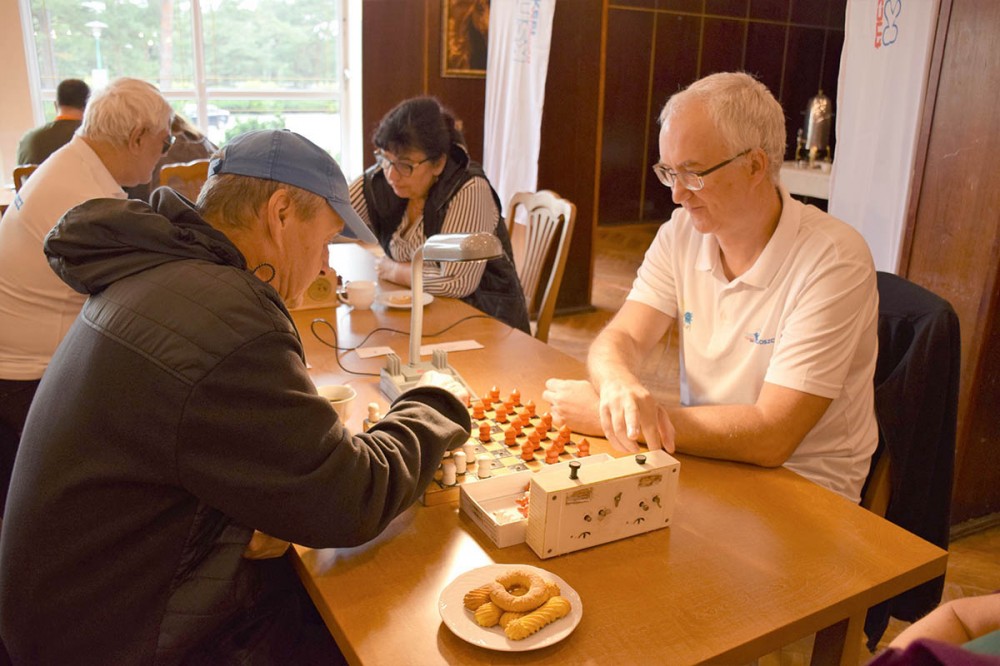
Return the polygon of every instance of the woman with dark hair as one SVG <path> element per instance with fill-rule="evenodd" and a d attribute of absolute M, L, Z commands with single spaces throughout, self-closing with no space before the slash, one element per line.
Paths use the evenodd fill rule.
<path fill-rule="evenodd" d="M 435 234 L 489 232 L 498 235 L 506 255 L 493 260 L 461 263 L 424 263 L 423 274 L 424 288 L 428 293 L 458 298 L 513 327 L 530 333 L 528 314 L 521 286 L 516 274 L 506 227 L 500 213 L 500 202 L 478 163 L 471 161 L 461 132 L 453 115 L 433 97 L 418 97 L 401 102 L 383 118 L 373 136 L 376 163 L 351 185 L 351 204 L 373 230 L 387 256 L 379 260 L 377 270 L 379 278 L 407 286 L 411 284 L 411 259 L 427 238 Z"/>

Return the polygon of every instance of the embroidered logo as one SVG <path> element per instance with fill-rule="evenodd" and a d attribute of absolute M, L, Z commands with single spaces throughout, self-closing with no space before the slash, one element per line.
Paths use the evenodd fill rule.
<path fill-rule="evenodd" d="M 775 343 L 775 337 L 767 338 L 761 338 L 759 332 L 754 332 L 752 333 L 748 333 L 745 335 L 745 339 L 754 344 L 759 345 L 770 345 Z"/>
<path fill-rule="evenodd" d="M 689 311 L 685 311 L 683 317 L 683 323 L 686 330 L 691 328 L 692 323 L 693 319 L 693 314 Z"/>

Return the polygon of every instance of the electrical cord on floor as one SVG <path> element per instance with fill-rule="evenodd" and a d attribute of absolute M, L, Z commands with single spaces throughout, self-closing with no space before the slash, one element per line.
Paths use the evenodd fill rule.
<path fill-rule="evenodd" d="M 377 332 L 386 332 L 406 335 L 410 332 L 384 327 L 378 327 L 369 332 L 358 345 L 354 347 L 342 348 L 338 346 L 339 342 L 335 326 L 323 318 L 315 318 L 310 325 L 310 329 L 313 335 L 318 341 L 334 350 L 337 363 L 341 370 L 352 375 L 378 377 L 381 373 L 376 373 L 356 371 L 346 368 L 341 361 L 341 354 L 356 350 L 361 347 Z M 478 318 L 489 318 L 489 315 L 481 314 L 469 315 L 455 321 L 439 331 L 431 333 L 425 333 L 423 337 L 432 338 L 443 334 L 465 321 Z M 333 336 L 334 340 L 332 344 L 323 338 L 317 331 L 318 325 L 323 325 L 327 327 Z"/>

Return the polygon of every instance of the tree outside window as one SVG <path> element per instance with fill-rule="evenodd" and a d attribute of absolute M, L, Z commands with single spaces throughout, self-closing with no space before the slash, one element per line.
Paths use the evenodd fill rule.
<path fill-rule="evenodd" d="M 141 78 L 156 84 L 178 112 L 190 117 L 218 146 L 244 130 L 260 128 L 286 128 L 300 132 L 341 160 L 347 131 L 342 120 L 345 103 L 344 72 L 345 39 L 343 33 L 346 0 L 20 0 L 30 11 L 39 88 L 42 101 L 54 100 L 57 83 L 66 78 L 81 78 L 96 89 L 120 75 Z M 54 114 L 51 103 L 42 105 L 49 120 Z"/>

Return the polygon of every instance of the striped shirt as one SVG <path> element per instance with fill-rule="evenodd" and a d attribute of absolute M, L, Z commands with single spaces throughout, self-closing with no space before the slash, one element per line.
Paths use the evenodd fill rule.
<path fill-rule="evenodd" d="M 494 233 L 500 218 L 488 182 L 482 178 L 473 178 L 462 186 L 452 199 L 445 214 L 441 230 L 443 234 L 485 232 Z M 486 261 L 469 262 L 425 262 L 423 268 L 424 291 L 437 295 L 459 298 L 472 294 L 478 287 L 486 266 Z M 403 231 L 405 219 L 401 219 L 389 242 L 390 258 L 401 263 L 410 262 L 415 253 L 426 241 L 422 215 L 410 228 Z M 352 207 L 369 226 L 373 227 L 363 192 L 364 176 L 355 180 L 350 187 L 350 198 Z"/>

